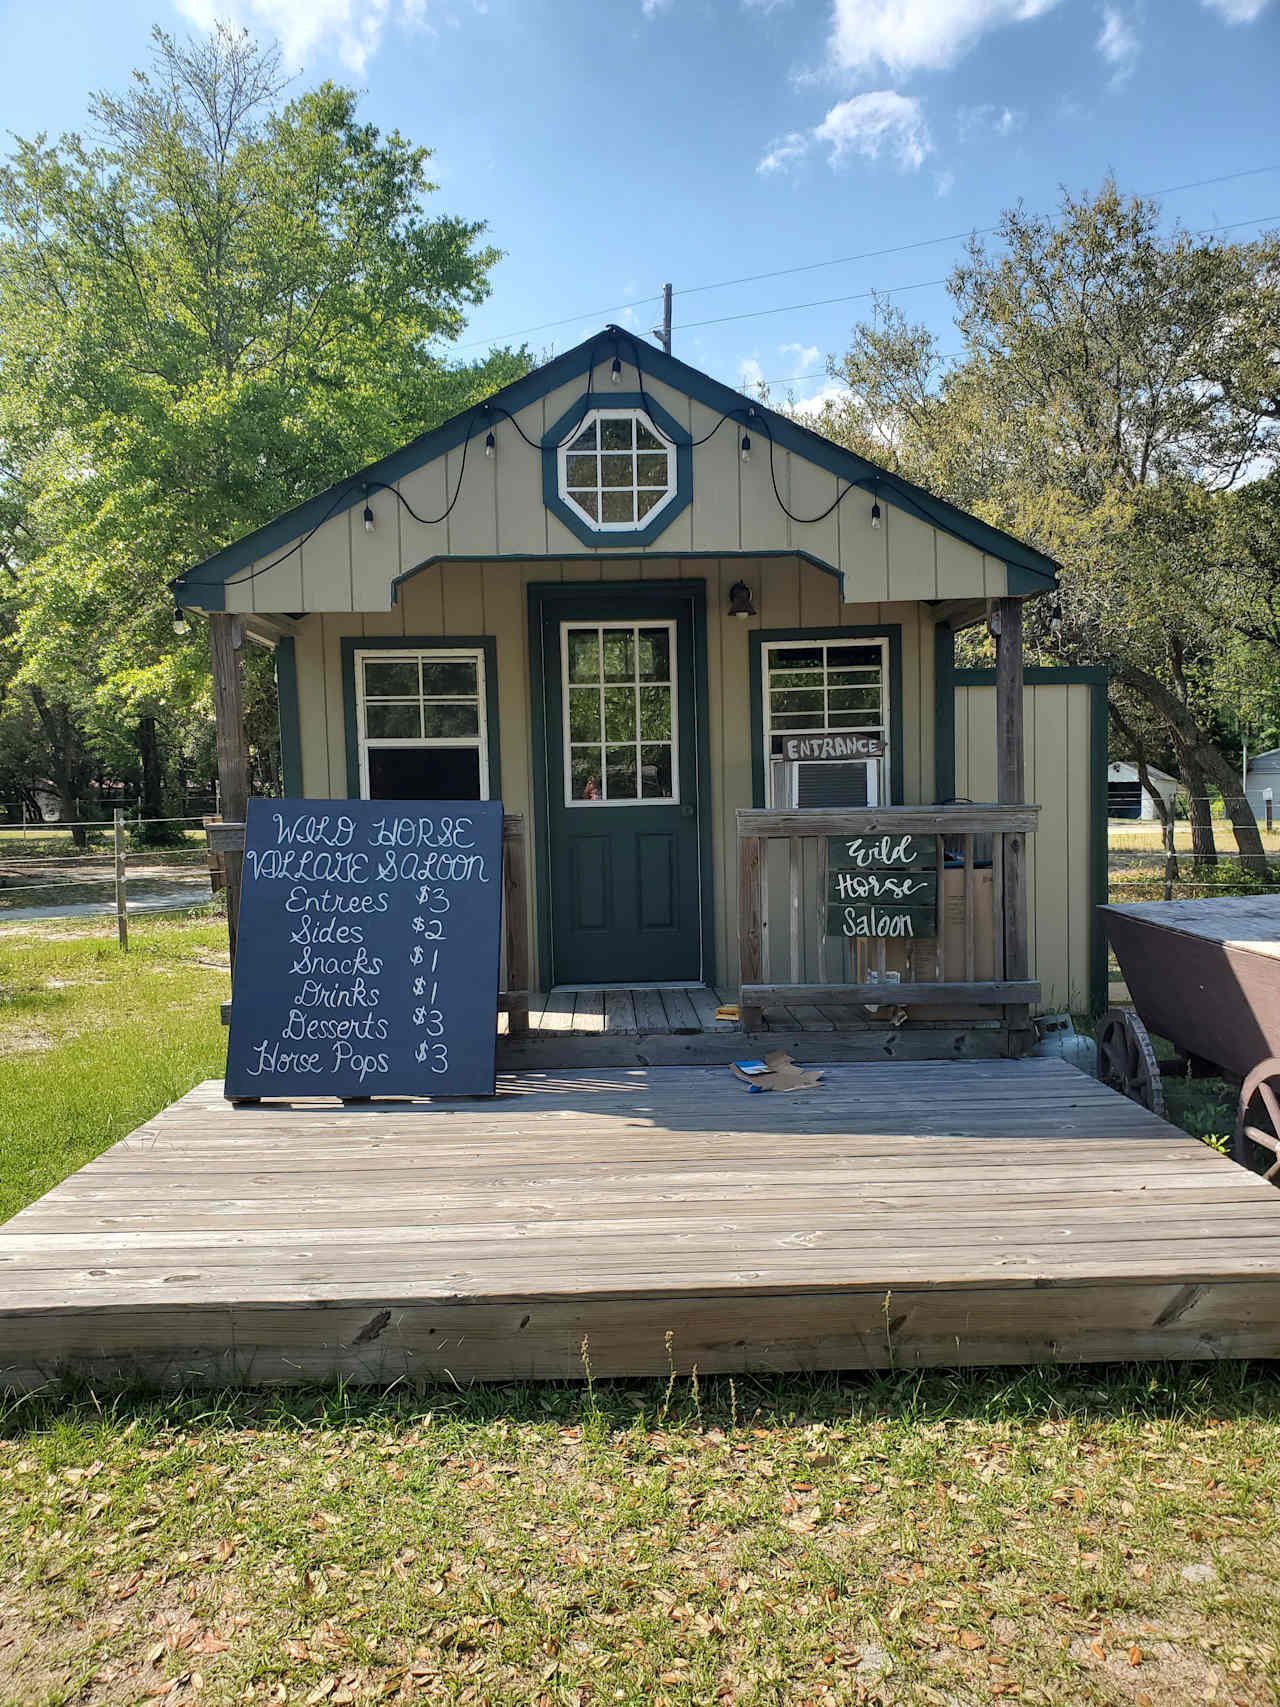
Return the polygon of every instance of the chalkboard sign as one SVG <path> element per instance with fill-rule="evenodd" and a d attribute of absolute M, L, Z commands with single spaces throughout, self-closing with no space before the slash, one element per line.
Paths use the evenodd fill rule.
<path fill-rule="evenodd" d="M 937 838 L 930 836 L 884 834 L 864 837 L 831 837 L 828 841 L 828 883 L 826 935 L 868 940 L 925 939 L 936 937 L 937 867 Z"/>
<path fill-rule="evenodd" d="M 501 802 L 254 800 L 249 803 L 225 1094 L 230 1099 L 327 1095 L 347 1097 L 493 1095 L 501 897 Z"/>

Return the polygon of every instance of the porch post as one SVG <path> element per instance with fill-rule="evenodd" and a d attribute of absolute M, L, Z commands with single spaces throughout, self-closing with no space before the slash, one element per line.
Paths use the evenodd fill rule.
<path fill-rule="evenodd" d="M 1022 600 L 1008 597 L 999 600 L 996 609 L 996 749 L 999 804 L 1024 804 L 1024 787 Z M 1019 833 L 1004 834 L 1003 874 L 1005 979 L 1024 980 L 1028 977 L 1028 933 L 1025 835 Z"/>
<path fill-rule="evenodd" d="M 223 820 L 243 823 L 246 817 L 249 782 L 247 738 L 244 718 L 241 656 L 244 629 L 239 618 L 230 612 L 213 612 L 209 617 L 216 732 L 216 744 Z M 233 970 L 236 954 L 243 853 L 226 854 L 226 900 L 230 952 Z"/>

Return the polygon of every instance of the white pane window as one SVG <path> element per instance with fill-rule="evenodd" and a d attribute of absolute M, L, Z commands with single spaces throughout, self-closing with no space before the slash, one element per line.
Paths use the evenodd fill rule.
<path fill-rule="evenodd" d="M 832 790 L 849 796 L 845 804 L 875 804 L 888 800 L 889 754 L 888 641 L 880 638 L 861 640 L 800 640 L 766 643 L 762 649 L 762 696 L 769 807 L 783 808 L 801 804 L 842 803 L 829 796 Z M 831 766 L 829 776 L 814 767 Z"/>
<path fill-rule="evenodd" d="M 376 799 L 489 799 L 484 652 L 470 649 L 357 650 L 355 664 L 361 796 Z"/>
<path fill-rule="evenodd" d="M 644 525 L 676 496 L 676 448 L 646 414 L 635 409 L 601 409 L 592 411 L 572 432 L 558 452 L 559 493 L 562 500 L 597 531 L 624 530 Z"/>
<path fill-rule="evenodd" d="M 563 623 L 561 633 L 565 802 L 571 806 L 658 804 L 678 802 L 677 711 L 675 661 L 676 642 L 675 623 Z"/>

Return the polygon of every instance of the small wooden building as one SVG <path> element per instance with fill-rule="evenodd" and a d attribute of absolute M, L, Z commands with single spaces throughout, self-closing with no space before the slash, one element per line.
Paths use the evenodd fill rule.
<path fill-rule="evenodd" d="M 531 990 L 690 987 L 741 998 L 746 1022 L 842 1007 L 870 1037 L 939 1026 L 938 1053 L 1019 1050 L 1035 1005 L 1088 1007 L 1105 981 L 1092 909 L 1105 895 L 1106 722 L 1099 680 L 1086 672 L 1030 671 L 1023 700 L 1022 601 L 1054 589 L 1056 566 L 1037 551 L 617 328 L 612 327 L 191 569 L 175 585 L 180 605 L 211 614 L 225 812 L 238 816 L 245 788 L 236 658 L 242 637 L 276 649 L 286 794 L 316 797 L 502 798 L 528 877 L 507 892 L 527 968 L 508 970 Z M 839 908 L 831 837 L 918 836 L 937 849 L 921 908 Z M 994 673 L 955 671 L 956 631 L 986 622 L 998 638 Z M 892 1007 L 874 1001 L 886 976 L 899 982 Z"/>

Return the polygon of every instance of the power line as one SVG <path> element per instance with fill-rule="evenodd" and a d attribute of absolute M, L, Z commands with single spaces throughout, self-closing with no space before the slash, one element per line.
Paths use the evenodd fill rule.
<path fill-rule="evenodd" d="M 989 225 L 878 249 L 677 289 L 673 295 L 686 296 L 872 259 L 997 232 L 999 225 Z M 453 346 L 459 350 L 479 347 L 484 344 L 495 345 L 534 333 L 660 302 L 662 297 L 655 294 L 540 323 L 522 329 Z M 1168 195 L 1280 171 L 1279 162 L 1170 186 L 1149 193 L 1152 197 Z M 703 321 L 685 324 L 706 325 L 717 321 Z M 1228 225 L 1209 229 L 1232 229 Z M 832 302 L 851 299 L 832 298 Z"/>

